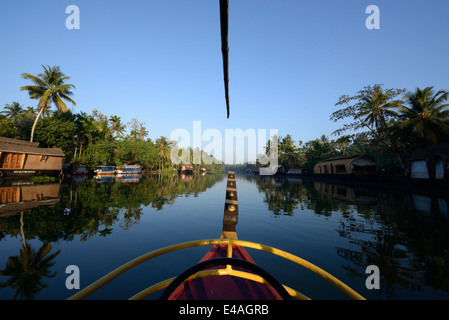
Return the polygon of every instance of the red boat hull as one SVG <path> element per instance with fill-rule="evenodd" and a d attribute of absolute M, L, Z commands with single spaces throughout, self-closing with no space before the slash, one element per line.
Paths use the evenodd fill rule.
<path fill-rule="evenodd" d="M 225 275 L 223 276 L 212 276 L 194 279 L 185 281 L 173 291 L 168 300 L 282 300 L 282 298 L 271 286 L 246 279 Z M 227 245 L 214 245 L 200 262 L 215 258 L 221 258 L 226 257 L 227 249 Z M 253 263 L 255 263 L 243 246 L 233 245 L 233 258 L 241 259 Z M 217 266 L 210 269 L 222 269 L 226 266 Z M 250 272 L 240 268 L 235 269 Z"/>

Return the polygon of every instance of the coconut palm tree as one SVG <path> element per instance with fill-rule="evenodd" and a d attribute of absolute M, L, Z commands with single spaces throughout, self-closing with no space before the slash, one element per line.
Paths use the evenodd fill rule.
<path fill-rule="evenodd" d="M 35 117 L 37 113 L 35 109 L 32 107 L 28 106 L 27 109 L 22 112 L 22 114 L 26 117 L 34 116 Z"/>
<path fill-rule="evenodd" d="M 402 106 L 399 108 L 401 119 L 398 125 L 400 132 L 405 135 L 414 137 L 420 145 L 425 146 L 441 142 L 449 138 L 449 104 L 444 102 L 448 101 L 449 92 L 441 90 L 435 93 L 432 86 L 424 89 L 416 88 L 414 92 L 410 92 L 405 96 L 408 106 Z"/>
<path fill-rule="evenodd" d="M 390 125 L 391 121 L 397 119 L 399 116 L 396 111 L 403 104 L 404 100 L 394 98 L 405 91 L 402 89 L 390 89 L 384 90 L 381 85 L 378 84 L 373 87 L 368 87 L 363 91 L 359 98 L 361 108 L 358 117 L 363 118 L 362 122 L 370 129 L 379 145 L 383 145 L 383 148 L 390 151 L 394 156 L 403 170 L 405 169 L 404 162 L 399 151 L 400 150 L 400 146 L 397 141 L 391 139 L 391 132 L 392 126 Z"/>
<path fill-rule="evenodd" d="M 376 85 L 368 90 L 366 90 L 365 94 L 360 97 L 360 101 L 362 105 L 362 111 L 359 116 L 365 117 L 364 122 L 368 124 L 372 128 L 373 128 L 378 132 L 387 128 L 387 124 L 389 119 L 398 117 L 397 111 L 393 110 L 399 108 L 403 102 L 402 100 L 391 100 L 403 91 L 401 90 L 388 89 L 385 92 L 380 85 Z"/>
<path fill-rule="evenodd" d="M 145 138 L 148 134 L 149 133 L 144 126 L 141 126 L 140 130 L 139 131 L 139 139 L 143 141 L 145 140 Z"/>
<path fill-rule="evenodd" d="M 110 115 L 109 121 L 111 124 L 111 128 L 110 128 L 113 134 L 115 134 L 115 137 L 122 136 L 125 131 L 126 127 L 126 125 L 122 124 L 121 121 L 120 117 L 113 115 L 111 117 Z"/>
<path fill-rule="evenodd" d="M 19 115 L 23 112 L 23 106 L 18 102 L 15 101 L 10 104 L 6 104 L 4 108 L 5 110 L 1 112 L 3 114 L 9 118 L 12 118 Z"/>
<path fill-rule="evenodd" d="M 44 68 L 44 72 L 40 73 L 36 76 L 26 73 L 22 74 L 22 79 L 31 80 L 33 85 L 24 86 L 19 89 L 22 91 L 28 91 L 30 99 L 39 99 L 38 107 L 39 111 L 32 128 L 30 140 L 32 143 L 34 134 L 35 127 L 39 118 L 44 110 L 49 108 L 52 102 L 54 103 L 57 109 L 58 115 L 62 112 L 68 112 L 69 110 L 63 100 L 65 100 L 76 106 L 76 103 L 69 97 L 73 94 L 71 88 L 76 89 L 74 85 L 65 83 L 65 81 L 70 79 L 70 77 L 64 75 L 58 66 L 51 67 L 49 66 L 41 66 Z"/>
<path fill-rule="evenodd" d="M 161 169 L 163 169 L 163 167 L 164 159 L 169 157 L 170 153 L 171 142 L 167 140 L 167 138 L 163 136 L 162 136 L 156 140 L 156 147 L 158 154 L 161 159 Z"/>

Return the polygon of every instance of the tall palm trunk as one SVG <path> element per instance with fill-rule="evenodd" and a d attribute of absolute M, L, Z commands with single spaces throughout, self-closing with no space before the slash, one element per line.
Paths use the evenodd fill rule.
<path fill-rule="evenodd" d="M 37 124 L 38 120 L 40 117 L 45 107 L 44 105 L 40 110 L 34 121 L 31 132 L 30 142 L 33 142 L 33 140 L 35 128 Z"/>

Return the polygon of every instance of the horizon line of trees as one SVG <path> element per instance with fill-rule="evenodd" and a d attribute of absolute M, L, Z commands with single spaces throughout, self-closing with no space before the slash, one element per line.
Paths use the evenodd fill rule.
<path fill-rule="evenodd" d="M 84 112 L 76 113 L 67 112 L 59 114 L 55 111 L 42 114 L 36 126 L 34 135 L 35 141 L 40 143 L 40 147 L 59 147 L 65 152 L 65 162 L 84 164 L 92 168 L 99 165 L 111 165 L 138 164 L 151 170 L 172 170 L 177 169 L 177 165 L 172 162 L 170 158 L 171 149 L 176 143 L 163 136 L 159 137 L 154 141 L 147 137 L 148 133 L 144 123 L 134 119 L 127 124 L 130 128 L 130 133 L 125 133 L 126 125 L 121 122 L 121 118 L 115 115 L 109 117 L 94 109 L 90 115 Z M 13 112 L 5 107 L 3 115 L 0 111 L 0 136 L 24 140 L 29 136 L 35 113 L 19 105 L 22 111 Z M 193 164 L 194 170 L 198 171 L 203 167 L 209 172 L 215 172 L 223 170 L 223 165 L 214 163 L 208 164 L 203 162 L 199 164 Z M 193 156 L 193 150 L 190 148 L 191 160 Z M 15 107 L 15 111 L 20 109 Z"/>
<path fill-rule="evenodd" d="M 366 87 L 353 96 L 343 95 L 335 105 L 342 108 L 332 113 L 329 119 L 335 122 L 342 120 L 349 121 L 332 133 L 337 139 L 331 139 L 324 134 L 319 138 L 304 143 L 300 140 L 296 142 L 290 134 L 283 136 L 274 136 L 266 143 L 266 152 L 268 153 L 272 144 L 277 142 L 278 163 L 288 170 L 294 168 L 304 168 L 312 171 L 315 164 L 323 160 L 339 156 L 368 155 L 376 160 L 379 168 L 387 172 L 393 173 L 404 174 L 407 168 L 407 160 L 416 149 L 429 147 L 434 144 L 449 143 L 449 104 L 447 103 L 449 92 L 443 90 L 435 91 L 433 87 L 419 88 L 408 92 L 404 89 L 384 89 L 381 84 Z M 255 163 L 247 163 L 230 167 L 237 168 L 252 168 L 260 166 L 258 159 Z"/>
<path fill-rule="evenodd" d="M 19 90 L 28 92 L 30 98 L 38 101 L 37 108 L 29 107 L 25 108 L 17 101 L 5 105 L 4 109 L 0 114 L 0 136 L 32 141 L 36 139 L 42 147 L 59 147 L 65 152 L 65 162 L 73 162 L 82 163 L 92 168 L 99 165 L 108 165 L 139 164 L 146 168 L 163 170 L 172 169 L 176 166 L 171 162 L 170 155 L 171 148 L 177 144 L 173 141 L 169 141 L 166 137 L 162 136 L 154 141 L 148 138 L 148 132 L 144 122 L 140 122 L 134 118 L 125 126 L 118 115 L 108 117 L 94 108 L 91 115 L 84 112 L 73 114 L 64 101 L 76 106 L 76 102 L 71 98 L 73 94 L 72 90 L 77 88 L 72 84 L 65 83 L 71 78 L 63 74 L 59 66 L 42 66 L 44 71 L 36 75 L 25 73 L 21 75 L 23 79 L 31 81 L 31 85 L 22 86 Z M 223 166 L 216 163 L 208 164 L 204 163 L 192 165 L 198 172 L 202 167 L 211 172 L 223 170 Z M 129 134 L 125 134 L 125 129 L 128 124 L 130 130 Z M 50 112 L 51 105 L 56 106 L 56 111 Z M 189 150 L 192 155 L 193 150 Z"/>
<path fill-rule="evenodd" d="M 339 109 L 330 115 L 330 121 L 350 120 L 332 133 L 339 137 L 331 141 L 327 135 L 304 143 L 300 140 L 296 143 L 290 133 L 284 137 L 276 136 L 267 141 L 266 154 L 258 158 L 268 155 L 271 143 L 277 140 L 279 163 L 287 169 L 298 168 L 312 169 L 317 162 L 334 156 L 364 154 L 372 156 L 383 170 L 405 173 L 407 159 L 414 150 L 435 144 L 449 142 L 449 116 L 448 91 L 440 90 L 435 92 L 434 87 L 418 88 L 409 93 L 404 89 L 384 89 L 381 83 L 361 89 L 355 96 L 342 95 L 336 105 Z M 32 85 L 23 86 L 19 90 L 28 92 L 31 99 L 39 100 L 36 108 L 30 107 L 25 108 L 16 101 L 6 105 L 0 115 L 0 136 L 33 141 L 34 137 L 43 147 L 60 147 L 66 153 L 66 162 L 81 162 L 91 167 L 101 164 L 115 164 L 138 163 L 146 167 L 162 169 L 175 166 L 170 159 L 170 150 L 177 143 L 161 136 L 154 142 L 146 138 L 149 133 L 145 125 L 134 118 L 128 125 L 131 133 L 125 135 L 126 126 L 117 115 L 107 116 L 94 109 L 90 116 L 84 112 L 73 114 L 63 101 L 69 102 L 75 106 L 76 102 L 72 99 L 74 86 L 65 82 L 71 78 L 62 73 L 59 67 L 42 66 L 44 71 L 35 76 L 27 73 L 22 74 L 23 79 L 31 81 Z M 203 163 L 193 167 L 197 169 L 208 165 Z M 56 108 L 55 112 L 49 111 L 53 104 Z M 208 169 L 217 169 L 215 163 Z"/>

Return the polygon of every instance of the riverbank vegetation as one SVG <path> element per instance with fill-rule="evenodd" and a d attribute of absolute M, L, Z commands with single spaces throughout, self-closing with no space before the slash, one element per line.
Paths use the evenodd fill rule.
<path fill-rule="evenodd" d="M 407 91 L 403 89 L 386 89 L 381 85 L 366 87 L 353 96 L 343 95 L 336 104 L 337 110 L 331 114 L 330 121 L 342 123 L 341 127 L 332 133 L 333 139 L 325 135 L 313 140 L 305 142 L 300 140 L 295 141 L 290 134 L 283 136 L 274 136 L 266 145 L 267 153 L 271 144 L 278 142 L 278 162 L 287 170 L 293 168 L 304 168 L 312 171 L 314 165 L 322 160 L 334 157 L 366 154 L 375 159 L 380 169 L 385 172 L 403 174 L 407 166 L 407 160 L 416 149 L 430 147 L 431 145 L 449 142 L 449 104 L 447 103 L 449 91 L 437 90 L 432 87 L 417 88 L 413 91 Z M 253 168 L 255 164 L 245 164 L 241 166 L 234 166 L 233 169 L 244 168 Z"/>
<path fill-rule="evenodd" d="M 293 168 L 303 168 L 311 170 L 318 161 L 333 157 L 365 154 L 375 158 L 380 169 L 389 172 L 403 173 L 406 168 L 407 159 L 415 149 L 449 141 L 449 116 L 448 91 L 438 90 L 432 87 L 420 88 L 410 91 L 403 89 L 386 89 L 381 85 L 377 84 L 362 89 L 353 96 L 343 95 L 336 104 L 337 110 L 330 115 L 330 121 L 342 123 L 341 127 L 332 133 L 333 139 L 325 135 L 306 142 L 296 140 L 289 134 L 273 137 L 277 142 L 279 163 L 287 170 Z M 72 98 L 74 85 L 65 83 L 71 78 L 63 74 L 59 67 L 43 66 L 44 72 L 36 76 L 26 73 L 22 74 L 22 78 L 32 81 L 32 85 L 22 86 L 20 90 L 28 92 L 31 99 L 38 100 L 37 107 L 26 107 L 15 101 L 6 104 L 0 115 L 0 136 L 25 140 L 38 141 L 42 147 L 61 147 L 66 156 L 65 162 L 83 163 L 92 168 L 98 165 L 108 165 L 139 164 L 146 168 L 163 171 L 172 170 L 177 166 L 170 161 L 170 152 L 175 143 L 162 136 L 153 141 L 147 137 L 149 132 L 145 124 L 135 119 L 125 125 L 117 114 L 108 116 L 94 109 L 90 115 L 84 112 L 72 113 L 63 100 L 76 104 Z M 223 171 L 223 165 L 194 164 L 194 171 L 204 167 L 209 171 Z M 241 165 L 237 167 L 254 167 L 258 163 Z M 274 141 L 267 141 L 267 152 Z M 50 109 L 52 104 L 57 108 L 53 113 Z M 191 158 L 194 152 L 190 148 Z"/>
<path fill-rule="evenodd" d="M 0 115 L 0 136 L 24 140 L 39 142 L 41 147 L 59 147 L 65 152 L 65 162 L 84 164 L 91 168 L 100 165 L 113 165 L 138 164 L 150 170 L 165 171 L 172 171 L 177 169 L 176 165 L 170 161 L 170 152 L 175 143 L 162 136 L 153 141 L 147 137 L 149 133 L 144 122 L 140 122 L 134 118 L 131 122 L 124 124 L 118 115 L 108 116 L 95 109 L 89 114 L 84 112 L 72 113 L 63 100 L 70 102 L 74 107 L 76 103 L 72 98 L 74 85 L 65 83 L 71 78 L 63 74 L 58 66 L 43 66 L 43 72 L 35 76 L 27 73 L 22 74 L 22 78 L 31 81 L 32 85 L 23 86 L 19 90 L 28 92 L 30 98 L 38 101 L 36 107 L 25 106 L 16 101 L 6 104 Z M 202 163 L 193 165 L 194 170 L 198 171 L 203 167 L 209 172 L 218 172 L 224 169 L 223 165 Z M 53 104 L 57 111 L 50 111 Z M 189 149 L 192 156 L 194 151 Z"/>

